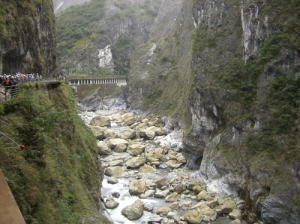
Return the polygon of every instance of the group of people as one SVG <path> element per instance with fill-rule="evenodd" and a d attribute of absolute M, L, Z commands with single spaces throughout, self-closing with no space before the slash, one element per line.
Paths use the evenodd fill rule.
<path fill-rule="evenodd" d="M 14 75 L 10 75 L 12 74 L 6 75 L 8 74 L 0 75 L 0 85 L 5 86 L 11 86 L 16 85 L 20 83 L 25 82 L 35 81 L 42 80 L 42 76 L 37 73 L 36 74 L 32 73 L 29 74 L 17 73 Z"/>

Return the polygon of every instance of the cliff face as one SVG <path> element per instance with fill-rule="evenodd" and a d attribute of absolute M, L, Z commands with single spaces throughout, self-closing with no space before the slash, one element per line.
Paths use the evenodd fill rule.
<path fill-rule="evenodd" d="M 58 68 L 65 73 L 111 74 L 112 72 L 123 75 L 127 75 L 130 68 L 130 56 L 135 46 L 145 41 L 148 37 L 150 28 L 157 13 L 157 7 L 160 3 L 160 0 L 155 0 L 150 2 L 145 0 L 140 1 L 134 0 L 126 1 L 116 0 L 112 1 L 100 0 L 93 0 L 83 5 L 73 7 L 58 15 L 57 20 L 58 42 L 57 46 L 58 58 Z"/>
<path fill-rule="evenodd" d="M 90 0 L 53 0 L 54 7 L 54 11 L 55 13 L 59 13 L 68 8 L 74 5 L 76 5 L 84 3 Z"/>
<path fill-rule="evenodd" d="M 299 52 L 299 42 L 296 37 L 299 33 L 299 16 L 297 12 L 300 4 L 294 1 L 281 2 L 277 1 L 229 0 L 231 1 L 194 1 L 193 16 L 196 26 L 193 47 L 192 69 L 195 76 L 190 101 L 190 111 L 192 115 L 192 127 L 185 140 L 185 150 L 190 166 L 200 170 L 199 175 L 211 184 L 211 188 L 221 190 L 227 193 L 237 193 L 247 200 L 249 205 L 265 223 L 298 223 L 300 219 L 299 200 L 295 195 L 300 192 L 299 165 L 299 99 L 299 67 L 300 63 Z"/>
<path fill-rule="evenodd" d="M 199 177 L 208 182 L 211 189 L 230 194 L 237 194 L 246 200 L 249 208 L 256 212 L 258 217 L 244 217 L 252 224 L 256 218 L 262 219 L 266 223 L 299 223 L 299 197 L 294 197 L 300 193 L 299 166 L 300 162 L 299 153 L 299 64 L 299 1 L 243 0 L 197 0 L 191 1 L 175 0 L 164 0 L 148 5 L 144 1 L 134 10 L 131 4 L 137 5 L 136 0 L 115 1 L 103 1 L 101 17 L 85 23 L 97 27 L 96 32 L 89 33 L 90 27 L 80 33 L 64 32 L 60 39 L 60 50 L 68 49 L 67 54 L 61 53 L 61 66 L 65 71 L 78 72 L 90 72 L 92 67 L 104 67 L 118 74 L 128 74 L 129 85 L 125 93 L 131 107 L 155 111 L 176 119 L 185 130 L 185 144 L 184 151 L 190 167 L 198 170 Z M 79 36 L 79 39 L 69 41 L 71 36 Z M 87 18 L 94 14 L 89 10 Z M 75 15 L 69 11 L 69 18 Z M 143 9 L 143 13 L 136 13 Z"/>
<path fill-rule="evenodd" d="M 12 139 L 0 135 L 0 168 L 4 172 L 13 194 L 27 223 L 59 224 L 64 223 L 109 223 L 105 218 L 99 214 L 101 177 L 101 165 L 98 159 L 96 139 L 77 114 L 75 107 L 75 101 L 70 88 L 61 83 L 47 84 L 29 84 L 22 87 L 17 98 L 0 105 L 1 132 Z M 24 150 L 20 150 L 17 144 L 27 146 Z"/>
<path fill-rule="evenodd" d="M 50 74 L 53 70 L 55 66 L 55 27 L 52 0 L 39 0 L 21 1 L 1 0 L 0 19 L 0 73 L 9 73 L 22 72 L 31 73 Z"/>

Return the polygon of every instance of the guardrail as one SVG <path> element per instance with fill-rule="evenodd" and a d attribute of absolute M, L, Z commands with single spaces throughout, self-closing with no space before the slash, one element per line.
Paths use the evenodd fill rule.
<path fill-rule="evenodd" d="M 16 97 L 19 91 L 19 87 L 16 85 L 12 85 L 14 86 L 5 86 L 1 88 L 0 86 L 0 96 L 1 94 L 0 102 L 6 101 L 12 99 Z"/>

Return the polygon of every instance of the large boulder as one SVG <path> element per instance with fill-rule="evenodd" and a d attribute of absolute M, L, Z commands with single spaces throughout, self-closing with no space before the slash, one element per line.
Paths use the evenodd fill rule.
<path fill-rule="evenodd" d="M 135 156 L 139 155 L 143 153 L 145 149 L 145 145 L 142 143 L 134 143 L 130 145 L 129 146 L 127 150 L 127 151 L 130 155 Z"/>
<path fill-rule="evenodd" d="M 113 167 L 109 167 L 105 169 L 104 173 L 106 176 L 113 177 L 122 177 L 126 176 L 126 173 L 124 168 L 120 166 L 115 166 Z"/>
<path fill-rule="evenodd" d="M 125 140 L 120 138 L 113 138 L 108 141 L 108 144 L 111 149 L 116 152 L 125 152 L 128 146 L 128 141 Z"/>
<path fill-rule="evenodd" d="M 168 202 L 175 202 L 179 200 L 180 198 L 180 194 L 179 194 L 175 192 L 174 192 L 170 194 L 166 197 L 165 201 Z"/>
<path fill-rule="evenodd" d="M 118 207 L 119 203 L 114 200 L 113 198 L 110 198 L 106 200 L 104 204 L 107 209 L 113 209 L 117 207 Z"/>
<path fill-rule="evenodd" d="M 108 145 L 102 142 L 98 142 L 100 143 L 97 143 L 98 149 L 99 154 L 104 156 L 109 155 L 113 154 L 112 153 L 111 149 L 107 146 Z"/>
<path fill-rule="evenodd" d="M 155 198 L 166 198 L 167 194 L 168 196 L 169 190 L 165 189 L 167 190 L 161 190 L 157 189 L 154 195 Z"/>
<path fill-rule="evenodd" d="M 155 138 L 155 136 L 159 136 L 166 135 L 167 133 L 163 128 L 155 127 L 156 126 L 152 126 L 144 129 L 141 129 L 139 133 L 140 133 L 140 137 L 147 139 L 150 139 L 151 140 Z"/>
<path fill-rule="evenodd" d="M 167 207 L 161 207 L 156 209 L 156 214 L 160 215 L 161 216 L 166 216 L 170 211 L 171 213 L 171 208 Z"/>
<path fill-rule="evenodd" d="M 146 161 L 147 160 L 143 157 L 135 157 L 131 159 L 126 162 L 126 166 L 129 168 L 136 169 L 134 168 L 138 168 L 144 165 Z"/>
<path fill-rule="evenodd" d="M 192 210 L 188 212 L 184 215 L 184 219 L 190 224 L 200 224 L 202 222 L 203 218 L 203 216 L 196 210 Z"/>
<path fill-rule="evenodd" d="M 166 162 L 166 165 L 171 168 L 173 169 L 177 169 L 178 168 L 182 165 L 184 165 L 176 160 L 170 160 Z"/>
<path fill-rule="evenodd" d="M 233 209 L 233 211 L 229 213 L 229 217 L 234 220 L 237 219 L 241 219 L 242 215 L 240 210 L 238 209 Z"/>
<path fill-rule="evenodd" d="M 121 134 L 121 138 L 126 139 L 134 139 L 136 136 L 136 132 L 132 129 L 126 129 L 122 131 Z"/>
<path fill-rule="evenodd" d="M 145 165 L 139 168 L 139 172 L 142 173 L 155 173 L 158 171 L 156 169 L 149 165 L 145 164 Z"/>
<path fill-rule="evenodd" d="M 231 199 L 226 199 L 228 200 L 225 200 L 217 210 L 218 214 L 224 215 L 222 214 L 228 214 L 232 212 L 236 207 L 236 205 L 235 201 Z"/>
<path fill-rule="evenodd" d="M 97 140 L 101 140 L 100 141 L 106 138 L 105 133 L 105 128 L 94 126 L 89 126 L 93 134 L 97 139 Z"/>
<path fill-rule="evenodd" d="M 214 221 L 216 220 L 217 216 L 217 212 L 213 209 L 212 209 L 206 205 L 202 205 L 204 206 L 201 206 L 197 209 L 199 213 L 203 216 L 203 221 L 207 222 Z"/>
<path fill-rule="evenodd" d="M 90 124 L 91 126 L 106 127 L 110 127 L 111 125 L 109 118 L 101 116 L 96 116 L 98 117 L 94 117 L 91 121 Z"/>
<path fill-rule="evenodd" d="M 137 120 L 137 116 L 132 113 L 126 113 L 121 116 L 122 118 L 122 124 L 125 126 L 130 126 L 134 124 Z"/>
<path fill-rule="evenodd" d="M 122 215 L 124 215 L 127 219 L 132 220 L 137 220 L 143 216 L 144 210 L 144 204 L 141 200 L 137 200 L 131 205 L 125 207 L 122 211 Z"/>
<path fill-rule="evenodd" d="M 208 201 L 212 200 L 212 197 L 206 192 L 208 191 L 202 190 L 197 196 L 197 200 L 201 201 L 200 200 Z"/>
<path fill-rule="evenodd" d="M 150 163 L 158 163 L 163 157 L 163 155 L 158 153 L 152 152 L 147 152 L 146 154 L 145 152 L 146 161 Z"/>
<path fill-rule="evenodd" d="M 139 180 L 135 180 L 130 183 L 129 188 L 129 193 L 132 195 L 139 195 L 145 192 L 146 188 L 146 184 L 145 180 L 141 179 Z"/>
<path fill-rule="evenodd" d="M 154 128 L 148 127 L 150 128 L 141 129 L 139 133 L 140 137 L 144 138 L 145 139 L 153 140 L 155 138 L 156 134 L 155 135 L 155 130 L 152 129 Z"/>
<path fill-rule="evenodd" d="M 119 138 L 118 134 L 113 130 L 111 129 L 104 129 L 104 134 L 105 138 L 111 139 L 112 138 Z"/>
<path fill-rule="evenodd" d="M 162 178 L 158 180 L 155 182 L 156 187 L 160 189 L 168 185 L 169 183 L 168 179 L 166 178 Z"/>

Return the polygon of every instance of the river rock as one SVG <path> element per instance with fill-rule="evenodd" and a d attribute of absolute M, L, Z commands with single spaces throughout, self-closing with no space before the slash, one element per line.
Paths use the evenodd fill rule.
<path fill-rule="evenodd" d="M 100 141 L 105 139 L 106 138 L 105 133 L 103 128 L 95 126 L 89 126 L 93 134 L 97 139 L 97 140 L 101 140 Z"/>
<path fill-rule="evenodd" d="M 157 163 L 159 164 L 160 159 L 164 156 L 162 154 L 158 154 L 154 152 L 148 152 L 146 153 L 145 154 L 145 155 L 147 162 L 152 163 L 158 162 Z"/>
<path fill-rule="evenodd" d="M 166 165 L 171 168 L 174 169 L 180 168 L 179 167 L 183 164 L 181 163 L 176 160 L 168 160 L 170 161 L 166 162 Z"/>
<path fill-rule="evenodd" d="M 196 185 L 192 187 L 192 191 L 196 193 L 197 194 L 198 194 L 202 191 L 206 189 L 205 186 L 201 185 Z"/>
<path fill-rule="evenodd" d="M 143 165 L 144 165 L 146 161 L 145 157 L 135 157 L 131 159 L 130 159 L 126 162 L 126 166 L 129 168 L 138 168 Z"/>
<path fill-rule="evenodd" d="M 118 123 L 121 122 L 122 122 L 122 114 L 118 113 L 111 115 L 111 120 L 112 120 Z"/>
<path fill-rule="evenodd" d="M 179 206 L 179 203 L 178 202 L 175 202 L 171 203 L 169 207 L 173 210 L 178 210 Z"/>
<path fill-rule="evenodd" d="M 208 202 L 207 201 L 207 206 L 208 206 L 213 209 L 214 208 L 215 208 L 219 205 L 219 201 L 216 199 L 214 199 L 212 200 Z"/>
<path fill-rule="evenodd" d="M 144 204 L 141 200 L 137 200 L 131 205 L 127 206 L 123 209 L 122 210 L 122 215 L 124 215 L 127 219 L 132 220 L 137 220 L 143 216 L 144 210 Z"/>
<path fill-rule="evenodd" d="M 217 212 L 206 205 L 204 205 L 200 206 L 197 210 L 203 217 L 203 221 L 208 222 L 216 220 L 217 216 Z"/>
<path fill-rule="evenodd" d="M 155 182 L 156 187 L 160 189 L 165 186 L 168 186 L 169 182 L 167 178 L 162 178 L 156 181 Z"/>
<path fill-rule="evenodd" d="M 155 173 L 157 170 L 151 166 L 146 164 L 145 165 L 139 168 L 139 172 L 142 173 Z"/>
<path fill-rule="evenodd" d="M 197 196 L 197 200 L 203 200 L 207 201 L 212 200 L 211 196 L 209 196 L 209 194 L 204 190 L 202 190 Z"/>
<path fill-rule="evenodd" d="M 132 129 L 125 129 L 125 130 L 121 132 L 121 138 L 124 139 L 134 139 L 136 136 L 136 132 Z"/>
<path fill-rule="evenodd" d="M 168 202 L 175 202 L 179 200 L 180 199 L 180 195 L 178 193 L 174 192 L 170 194 L 166 197 L 165 201 Z"/>
<path fill-rule="evenodd" d="M 166 130 L 163 128 L 154 126 L 150 126 L 152 127 L 147 128 L 147 131 L 152 131 L 154 132 L 156 136 L 162 136 L 167 134 Z"/>
<path fill-rule="evenodd" d="M 104 156 L 111 155 L 112 153 L 111 149 L 107 146 L 108 145 L 102 142 L 99 142 L 97 143 L 98 149 L 99 154 Z"/>
<path fill-rule="evenodd" d="M 129 193 L 132 195 L 138 195 L 144 193 L 146 189 L 146 184 L 145 180 L 141 179 L 139 180 L 135 180 L 130 183 L 129 188 Z"/>
<path fill-rule="evenodd" d="M 107 199 L 104 204 L 106 205 L 104 206 L 108 209 L 113 209 L 117 207 L 118 207 L 119 203 L 114 200 L 115 199 L 109 198 L 111 199 Z"/>
<path fill-rule="evenodd" d="M 166 216 L 171 210 L 171 208 L 167 207 L 160 207 L 162 208 L 157 208 L 156 210 L 156 214 L 160 215 L 161 216 Z"/>
<path fill-rule="evenodd" d="M 155 190 L 147 190 L 145 193 L 140 195 L 140 198 L 144 199 L 147 198 L 154 196 L 155 192 Z"/>
<path fill-rule="evenodd" d="M 153 140 L 154 139 L 156 135 L 155 136 L 155 131 L 152 129 L 147 128 L 145 129 L 141 129 L 139 133 L 139 136 L 145 139 Z"/>
<path fill-rule="evenodd" d="M 109 168 L 110 167 L 117 166 L 122 166 L 124 162 L 123 160 L 113 160 L 109 162 L 108 163 Z"/>
<path fill-rule="evenodd" d="M 142 143 L 136 143 L 129 145 L 129 146 L 127 150 L 127 151 L 130 155 L 135 156 L 139 155 L 143 153 L 145 149 L 145 145 Z"/>
<path fill-rule="evenodd" d="M 240 219 L 241 217 L 241 211 L 238 209 L 233 209 L 233 211 L 229 213 L 229 217 L 232 219 Z"/>
<path fill-rule="evenodd" d="M 129 126 L 134 124 L 137 120 L 137 116 L 136 116 L 132 113 L 126 113 L 122 115 L 122 124 L 125 126 Z"/>
<path fill-rule="evenodd" d="M 97 116 L 93 118 L 90 123 L 91 126 L 106 127 L 110 127 L 111 123 L 110 125 L 110 121 L 109 118 L 101 116 Z"/>
<path fill-rule="evenodd" d="M 190 224 L 200 224 L 202 222 L 203 218 L 203 217 L 197 210 L 193 210 L 188 212 L 184 215 L 184 219 Z"/>
<path fill-rule="evenodd" d="M 120 193 L 118 192 L 113 192 L 112 195 L 113 197 L 118 198 L 120 197 Z"/>
<path fill-rule="evenodd" d="M 104 129 L 104 134 L 105 138 L 109 138 L 107 139 L 114 138 L 118 138 L 119 137 L 117 133 L 111 129 Z"/>
<path fill-rule="evenodd" d="M 110 139 L 108 143 L 109 147 L 116 152 L 125 152 L 126 150 L 128 145 L 128 141 L 127 141 L 123 139 L 117 138 L 113 138 L 115 139 Z"/>
<path fill-rule="evenodd" d="M 230 224 L 241 224 L 241 221 L 237 219 L 232 221 L 231 220 Z"/>
<path fill-rule="evenodd" d="M 110 167 L 106 168 L 104 173 L 106 176 L 113 177 L 121 177 L 126 176 L 126 173 L 123 167 L 119 166 L 113 166 L 115 167 Z"/>
<path fill-rule="evenodd" d="M 154 208 L 153 204 L 149 202 L 145 202 L 147 203 L 144 203 L 144 210 L 150 212 L 152 212 Z"/>
<path fill-rule="evenodd" d="M 107 177 L 107 182 L 110 184 L 117 184 L 118 183 L 118 179 L 113 177 L 109 177 L 108 179 Z"/>
<path fill-rule="evenodd" d="M 218 214 L 228 214 L 232 212 L 234 208 L 235 210 L 236 206 L 236 204 L 233 200 L 229 199 L 226 199 L 228 200 L 225 200 L 221 206 L 217 209 Z"/>
<path fill-rule="evenodd" d="M 178 193 L 179 194 L 180 194 L 186 190 L 187 186 L 184 184 L 176 184 L 174 187 L 174 191 Z"/>
<path fill-rule="evenodd" d="M 161 190 L 157 190 L 154 195 L 155 198 L 166 198 L 166 197 L 169 192 L 169 190 L 167 189 L 163 191 Z"/>

